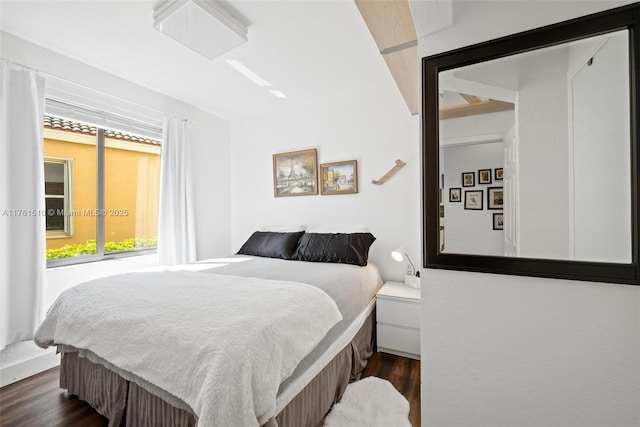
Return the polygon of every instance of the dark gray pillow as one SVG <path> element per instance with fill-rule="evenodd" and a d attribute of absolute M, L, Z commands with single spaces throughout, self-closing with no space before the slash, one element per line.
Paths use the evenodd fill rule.
<path fill-rule="evenodd" d="M 370 233 L 306 233 L 299 238 L 298 247 L 295 256 L 296 260 L 315 262 L 342 263 L 363 266 L 367 266 L 369 249 L 376 238 Z"/>
<path fill-rule="evenodd" d="M 299 239 L 304 233 L 303 231 L 297 232 L 267 232 L 255 231 L 239 250 L 237 254 L 251 255 L 265 257 L 285 259 L 293 259 L 296 251 L 297 244 Z"/>

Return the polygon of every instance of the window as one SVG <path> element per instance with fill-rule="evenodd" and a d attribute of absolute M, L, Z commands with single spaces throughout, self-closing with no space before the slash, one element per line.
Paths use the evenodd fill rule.
<path fill-rule="evenodd" d="M 72 216 L 67 214 L 72 211 L 69 190 L 71 186 L 70 181 L 71 159 L 65 159 L 45 158 L 44 166 L 45 186 L 46 229 L 48 238 L 59 237 L 64 237 L 72 235 Z"/>
<path fill-rule="evenodd" d="M 155 250 L 157 239 L 159 186 L 160 182 L 160 143 L 158 139 L 136 134 L 128 130 L 122 131 L 110 126 L 96 126 L 87 122 L 72 120 L 47 114 L 44 121 L 45 191 L 48 266 L 54 266 L 99 260 L 112 257 L 138 255 Z"/>

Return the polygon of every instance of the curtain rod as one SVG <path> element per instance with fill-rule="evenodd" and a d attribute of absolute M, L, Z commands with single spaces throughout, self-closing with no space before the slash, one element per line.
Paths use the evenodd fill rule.
<path fill-rule="evenodd" d="M 45 77 L 55 79 L 62 82 L 75 86 L 84 90 L 92 91 L 99 94 L 139 107 L 143 108 L 151 112 L 163 115 L 165 114 L 163 111 L 157 110 L 131 101 L 123 98 L 88 87 L 75 82 L 52 74 L 26 65 L 15 62 L 5 58 L 0 58 L 4 62 L 11 66 L 11 65 L 22 68 L 26 70 L 32 71 Z M 120 77 L 113 75 L 116 77 L 121 78 Z"/>
<path fill-rule="evenodd" d="M 158 126 L 141 120 L 112 113 L 103 110 L 67 102 L 63 100 L 55 99 L 55 97 L 45 96 L 45 112 L 49 107 L 52 115 L 59 115 L 66 116 L 66 118 L 78 120 L 86 120 L 90 117 L 99 120 L 93 124 L 105 125 L 104 120 L 112 124 L 117 124 L 147 132 L 154 134 L 147 136 L 161 137 L 162 133 L 162 125 Z M 78 113 L 82 117 L 76 117 Z"/>
<path fill-rule="evenodd" d="M 0 62 L 1 61 L 5 63 L 9 66 L 12 66 L 35 72 L 41 74 L 41 72 L 40 71 L 24 65 L 17 63 L 16 63 L 5 58 L 0 58 Z"/>

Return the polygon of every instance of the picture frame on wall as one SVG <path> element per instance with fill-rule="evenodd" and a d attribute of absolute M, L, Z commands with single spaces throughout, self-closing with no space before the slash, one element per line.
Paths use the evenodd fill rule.
<path fill-rule="evenodd" d="M 320 166 L 321 185 L 320 187 L 321 195 L 353 194 L 358 193 L 357 168 L 357 160 L 344 161 L 322 164 Z"/>
<path fill-rule="evenodd" d="M 454 203 L 458 203 L 462 201 L 461 196 L 461 188 L 450 188 L 449 191 L 449 202 Z"/>
<path fill-rule="evenodd" d="M 487 189 L 487 209 L 491 209 L 493 210 L 497 209 L 502 210 L 504 206 L 504 202 L 503 198 L 504 196 L 503 187 L 491 187 Z"/>
<path fill-rule="evenodd" d="M 494 171 L 494 178 L 496 181 L 501 180 L 503 180 L 503 168 L 495 168 Z"/>
<path fill-rule="evenodd" d="M 479 184 L 491 184 L 492 182 L 492 170 L 490 169 L 480 169 L 482 170 L 478 170 L 478 180 Z"/>
<path fill-rule="evenodd" d="M 283 153 L 273 154 L 273 167 L 274 197 L 284 197 L 314 195 L 318 195 L 317 153 L 317 149 L 310 149 Z"/>
<path fill-rule="evenodd" d="M 465 191 L 465 199 L 464 210 L 483 210 L 483 190 L 472 190 L 470 191 Z"/>
<path fill-rule="evenodd" d="M 503 212 L 499 212 L 501 213 L 494 213 L 493 216 L 493 230 L 503 230 L 504 228 L 504 216 Z"/>
<path fill-rule="evenodd" d="M 465 187 L 473 187 L 475 184 L 475 172 L 463 172 L 462 175 L 462 186 Z"/>

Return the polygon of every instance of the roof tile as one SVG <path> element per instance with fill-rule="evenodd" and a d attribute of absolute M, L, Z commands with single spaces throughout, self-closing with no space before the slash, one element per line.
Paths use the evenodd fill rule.
<path fill-rule="evenodd" d="M 44 118 L 44 128 L 60 129 L 78 133 L 90 134 L 95 135 L 97 132 L 97 128 L 87 124 L 53 116 L 45 115 Z M 149 138 L 113 130 L 105 129 L 105 137 L 125 140 L 135 142 L 153 145 L 161 145 L 161 141 Z"/>

